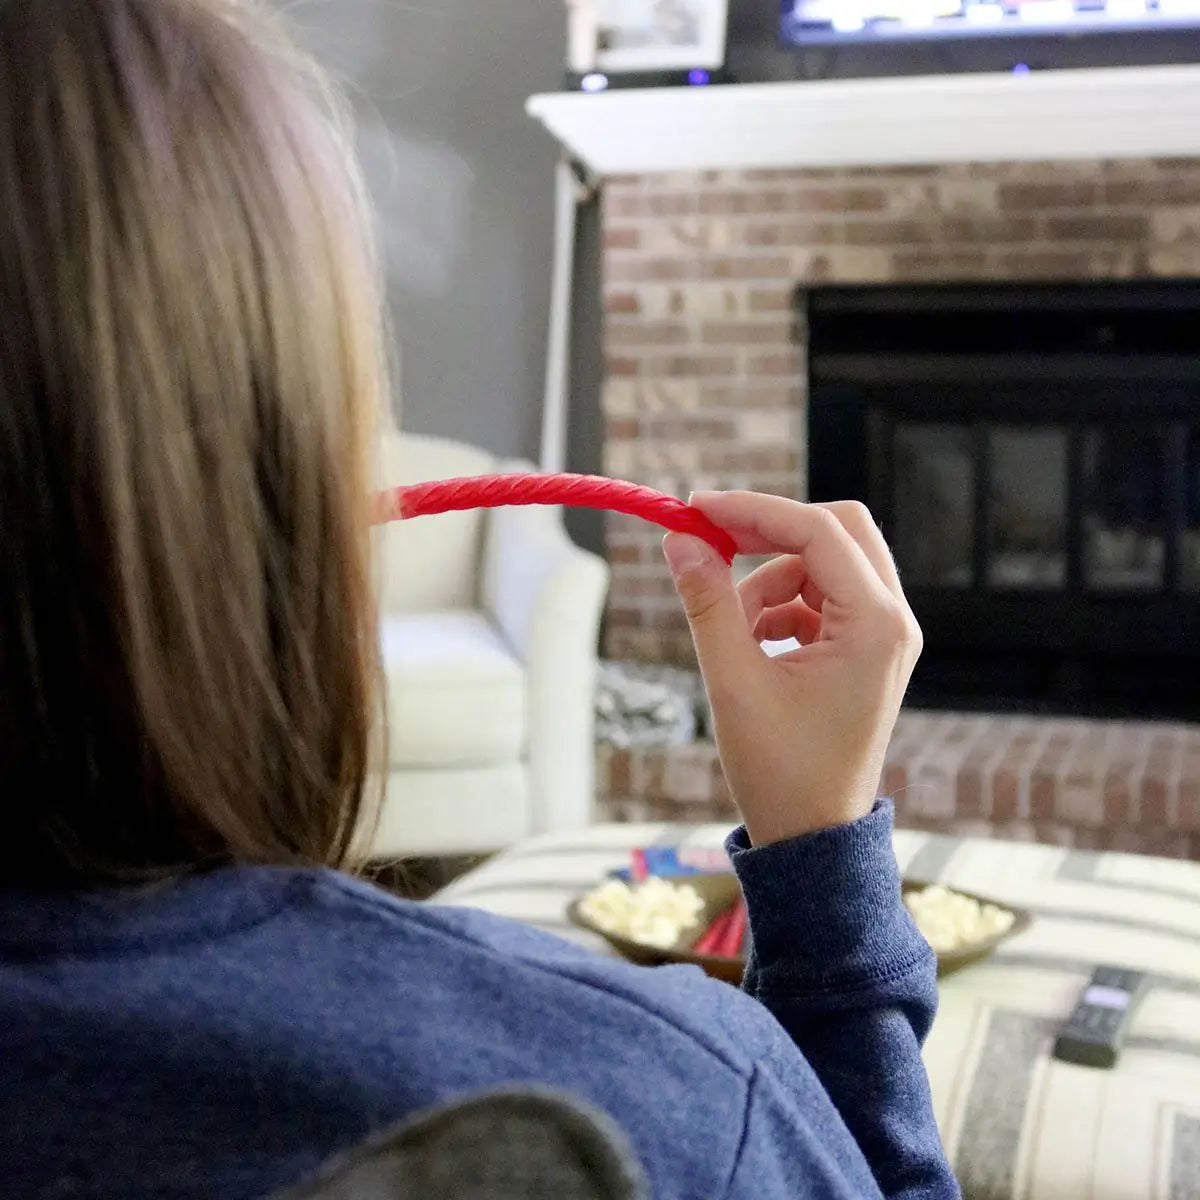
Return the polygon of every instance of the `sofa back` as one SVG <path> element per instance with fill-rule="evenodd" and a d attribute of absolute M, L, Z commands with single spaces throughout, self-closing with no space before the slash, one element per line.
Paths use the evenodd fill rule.
<path fill-rule="evenodd" d="M 645 1176 L 624 1134 L 606 1114 L 578 1100 L 545 1088 L 528 1086 L 463 1099 L 416 1116 L 374 1136 L 362 1146 L 334 1159 L 310 1181 L 276 1194 L 271 1200 L 545 1200 L 649 1200 Z"/>
<path fill-rule="evenodd" d="M 479 510 L 443 514 L 390 524 L 377 531 L 376 564 L 382 614 L 420 612 L 477 607 L 479 592 L 479 572 L 486 514 Z M 381 488 L 495 471 L 496 459 L 486 451 L 447 439 L 388 431 L 379 438 L 375 465 L 377 485 Z"/>

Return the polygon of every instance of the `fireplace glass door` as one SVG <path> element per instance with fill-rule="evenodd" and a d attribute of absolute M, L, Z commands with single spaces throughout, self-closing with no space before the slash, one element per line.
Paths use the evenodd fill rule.
<path fill-rule="evenodd" d="M 925 632 L 926 652 L 914 681 L 914 698 L 933 705 L 1030 708 L 1077 713 L 1200 716 L 1200 285 L 1172 282 L 1065 286 L 828 288 L 804 293 L 809 334 L 809 482 L 811 499 L 859 498 L 870 506 L 892 545 L 904 585 Z"/>

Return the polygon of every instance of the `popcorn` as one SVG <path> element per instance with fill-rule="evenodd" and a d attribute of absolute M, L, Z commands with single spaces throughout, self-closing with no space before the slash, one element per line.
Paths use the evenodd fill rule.
<path fill-rule="evenodd" d="M 620 880 L 609 880 L 583 898 L 578 911 L 601 930 L 661 949 L 668 949 L 676 944 L 684 931 L 697 925 L 706 905 L 695 889 L 685 884 L 675 884 L 660 878 L 652 877 L 632 886 Z"/>
<path fill-rule="evenodd" d="M 582 898 L 579 912 L 602 931 L 662 950 L 675 946 L 685 931 L 699 925 L 706 904 L 694 888 L 653 876 L 634 885 L 612 878 Z M 1014 925 L 1014 913 L 991 903 L 982 903 L 942 885 L 932 885 L 918 891 L 906 892 L 904 902 L 920 931 L 937 953 L 948 953 L 1001 935 Z"/>
<path fill-rule="evenodd" d="M 1012 912 L 993 904 L 980 902 L 938 884 L 904 894 L 904 902 L 922 934 L 937 953 L 947 953 L 1001 935 L 1013 925 L 1015 917 Z"/>

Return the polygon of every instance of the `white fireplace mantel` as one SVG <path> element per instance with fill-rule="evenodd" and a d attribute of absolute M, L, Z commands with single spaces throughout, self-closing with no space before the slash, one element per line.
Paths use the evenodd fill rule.
<path fill-rule="evenodd" d="M 554 93 L 531 96 L 526 108 L 592 176 L 682 170 L 1086 159 L 1200 155 L 1200 64 L 1004 74 L 972 74 L 686 88 L 618 89 L 595 94 Z"/>
<path fill-rule="evenodd" d="M 557 171 L 554 264 L 547 352 L 541 459 L 543 470 L 563 470 L 567 449 L 569 334 L 578 208 L 581 201 L 575 163 L 595 182 L 612 175 L 687 170 L 751 169 L 1200 156 L 1200 65 L 1003 73 L 660 89 L 618 89 L 595 94 L 557 93 L 531 96 L 526 108 L 561 144 L 564 154 Z"/>

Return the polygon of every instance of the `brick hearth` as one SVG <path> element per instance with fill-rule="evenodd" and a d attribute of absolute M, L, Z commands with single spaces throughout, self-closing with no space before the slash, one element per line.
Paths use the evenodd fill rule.
<path fill-rule="evenodd" d="M 884 791 L 895 799 L 899 824 L 964 835 L 989 835 L 1098 849 L 1114 849 L 1200 859 L 1200 728 L 1177 725 L 906 712 L 901 716 L 884 775 Z M 713 744 L 701 741 L 692 745 L 627 750 L 601 744 L 597 752 L 597 791 L 607 818 L 618 820 L 731 820 L 738 819 Z"/>
<path fill-rule="evenodd" d="M 880 169 L 722 172 L 618 178 L 606 182 L 604 202 L 605 471 L 682 495 L 696 487 L 747 488 L 804 495 L 805 332 L 794 317 L 795 288 L 824 283 L 1069 280 L 1200 275 L 1200 159 L 1074 163 L 930 166 Z M 1013 835 L 1200 854 L 1200 732 L 1181 727 L 913 715 L 906 716 L 893 749 L 888 781 L 910 823 L 992 828 Z M 613 582 L 606 625 L 606 652 L 613 657 L 655 662 L 691 663 L 690 641 L 660 554 L 658 533 L 630 518 L 614 517 L 608 535 Z M 663 754 L 600 750 L 601 792 L 612 815 L 664 814 L 699 803 L 717 814 L 727 802 L 711 747 L 701 745 Z"/>

